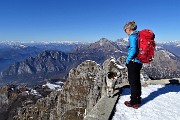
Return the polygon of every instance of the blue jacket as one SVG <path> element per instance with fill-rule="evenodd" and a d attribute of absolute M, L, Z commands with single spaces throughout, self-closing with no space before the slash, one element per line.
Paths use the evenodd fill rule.
<path fill-rule="evenodd" d="M 130 61 L 132 61 L 142 64 L 136 57 L 136 56 L 138 53 L 138 34 L 136 32 L 132 32 L 134 33 L 130 34 L 129 39 L 129 43 L 128 54 L 126 60 L 126 64 L 129 64 Z"/>

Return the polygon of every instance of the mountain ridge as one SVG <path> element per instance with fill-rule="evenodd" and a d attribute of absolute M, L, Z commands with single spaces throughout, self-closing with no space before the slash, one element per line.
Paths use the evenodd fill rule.
<path fill-rule="evenodd" d="M 76 47 L 75 49 L 70 52 L 63 52 L 56 50 L 46 50 L 33 57 L 30 57 L 15 64 L 11 65 L 10 67 L 5 70 L 1 72 L 1 80 L 3 79 L 4 83 L 10 79 L 11 81 L 15 80 L 17 83 L 22 82 L 26 80 L 30 82 L 36 79 L 38 82 L 38 80 L 43 81 L 41 80 L 47 79 L 54 76 L 58 76 L 64 78 L 66 78 L 66 76 L 71 68 L 76 66 L 80 63 L 85 60 L 91 60 L 95 61 L 99 64 L 102 64 L 104 60 L 110 57 L 114 57 L 117 58 L 124 55 L 126 56 L 127 54 L 127 49 L 126 45 L 128 44 L 126 39 L 120 39 L 116 41 L 111 41 L 105 38 L 103 38 L 98 41 L 90 44 L 81 45 Z M 180 61 L 178 56 L 173 54 L 172 52 L 168 51 L 162 47 L 157 47 L 155 54 L 155 58 L 149 68 L 146 64 L 144 68 L 144 69 L 147 73 L 151 79 L 159 79 L 164 77 L 167 78 L 174 77 L 178 77 L 179 75 L 179 65 Z M 164 62 L 162 61 L 165 61 L 170 64 L 163 64 Z M 150 72 L 152 71 L 157 71 L 155 72 Z"/>

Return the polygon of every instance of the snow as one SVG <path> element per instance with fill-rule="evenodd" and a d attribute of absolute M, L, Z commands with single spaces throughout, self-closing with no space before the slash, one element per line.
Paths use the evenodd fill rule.
<path fill-rule="evenodd" d="M 103 46 L 103 42 L 100 42 L 100 46 Z"/>
<path fill-rule="evenodd" d="M 170 59 L 172 57 L 176 57 L 171 53 L 169 52 L 164 50 L 160 50 L 164 55 L 165 57 Z"/>
<path fill-rule="evenodd" d="M 57 84 L 63 84 L 65 82 L 59 81 L 57 82 L 55 83 Z"/>
<path fill-rule="evenodd" d="M 130 99 L 130 89 L 128 88 L 124 88 L 119 100 L 116 106 L 116 110 L 113 120 L 180 120 L 180 86 L 178 85 L 150 85 L 147 87 L 142 87 L 142 103 L 139 107 L 138 109 L 130 108 L 132 107 L 127 107 L 124 105 L 124 101 L 126 101 Z"/>
<path fill-rule="evenodd" d="M 29 47 L 23 44 L 21 44 L 20 47 L 22 48 L 26 48 Z"/>
<path fill-rule="evenodd" d="M 127 38 L 123 38 L 124 41 L 128 42 L 129 37 L 125 37 Z"/>
<path fill-rule="evenodd" d="M 116 63 L 116 59 L 113 57 L 112 56 L 110 62 L 114 62 L 117 68 L 118 67 L 120 69 L 124 69 L 124 67 Z"/>
<path fill-rule="evenodd" d="M 64 44 L 68 45 L 77 44 L 82 44 L 87 45 L 85 44 L 89 44 L 92 42 L 83 42 L 71 40 L 72 41 L 69 40 L 70 41 L 65 40 L 67 41 L 63 41 L 59 40 L 60 41 L 39 41 L 41 42 L 35 41 L 26 42 L 20 41 L 0 41 L 0 44 L 6 44 L 4 45 L 14 46 L 27 47 L 27 45 L 34 44 L 32 45 L 40 44 L 44 45 L 51 44 Z"/>
<path fill-rule="evenodd" d="M 178 47 L 180 47 L 180 44 L 175 45 Z"/>
<path fill-rule="evenodd" d="M 161 46 L 156 46 L 155 50 L 156 48 L 156 50 L 163 49 L 163 47 Z"/>
<path fill-rule="evenodd" d="M 157 44 L 161 44 L 172 45 L 180 44 L 180 40 L 173 40 L 171 41 L 156 41 Z"/>
<path fill-rule="evenodd" d="M 34 95 L 41 96 L 41 94 L 39 94 L 36 90 L 32 89 L 31 88 L 30 94 Z M 27 91 L 25 92 L 29 94 L 29 92 Z"/>
<path fill-rule="evenodd" d="M 146 81 L 151 80 L 148 76 L 148 75 L 144 73 L 145 74 L 140 74 L 140 78 L 141 82 L 145 82 Z"/>
<path fill-rule="evenodd" d="M 124 67 L 120 65 L 116 64 L 116 66 L 120 69 L 124 69 Z"/>
<path fill-rule="evenodd" d="M 46 86 L 50 89 L 60 91 L 62 90 L 61 85 L 58 85 L 47 82 L 45 85 L 42 86 Z M 61 83 L 60 81 L 59 83 Z"/>

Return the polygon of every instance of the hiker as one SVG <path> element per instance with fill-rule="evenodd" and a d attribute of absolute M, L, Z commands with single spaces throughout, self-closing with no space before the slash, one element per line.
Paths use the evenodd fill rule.
<path fill-rule="evenodd" d="M 124 104 L 128 107 L 132 107 L 136 109 L 138 108 L 138 104 L 141 104 L 141 88 L 140 75 L 140 71 L 142 67 L 142 63 L 141 61 L 137 59 L 138 49 L 138 35 L 137 30 L 136 32 L 137 26 L 136 24 L 133 20 L 132 22 L 128 22 L 124 27 L 124 30 L 129 37 L 128 40 L 129 40 L 128 53 L 126 60 L 126 65 L 128 69 L 128 79 L 130 86 L 131 92 L 130 101 L 125 101 Z"/>

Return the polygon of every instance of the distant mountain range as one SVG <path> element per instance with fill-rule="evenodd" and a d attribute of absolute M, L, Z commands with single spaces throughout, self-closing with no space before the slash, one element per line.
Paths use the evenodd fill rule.
<path fill-rule="evenodd" d="M 0 47 L 0 63 L 1 77 L 0 75 L 1 84 L 8 83 L 26 83 L 32 85 L 42 81 L 46 79 L 53 78 L 60 78 L 65 79 L 70 69 L 77 66 L 77 65 L 86 60 L 93 60 L 100 64 L 108 58 L 112 56 L 117 58 L 123 55 L 127 56 L 127 47 L 128 43 L 127 39 L 119 39 L 115 41 L 111 41 L 105 38 L 103 38 L 98 41 L 93 43 L 69 42 L 45 42 L 37 43 L 33 42 L 29 43 L 15 42 L 1 42 Z M 143 68 L 150 78 L 155 79 L 175 77 L 180 77 L 180 41 L 173 42 L 166 42 L 168 43 L 157 42 L 157 49 L 155 54 L 155 58 L 151 65 L 144 65 L 145 67 Z"/>
<path fill-rule="evenodd" d="M 77 47 L 89 43 L 73 42 L 69 41 L 59 42 L 29 42 L 31 43 L 21 42 L 5 41 L 1 41 L 0 44 L 0 71 L 7 69 L 8 66 L 16 63 L 17 62 L 27 59 L 29 57 L 34 57 L 40 53 L 46 50 L 55 50 L 65 52 L 69 52 Z"/>
<path fill-rule="evenodd" d="M 168 42 L 157 42 L 157 45 L 162 48 L 169 51 L 170 52 L 180 57 L 180 41 L 172 41 Z"/>

